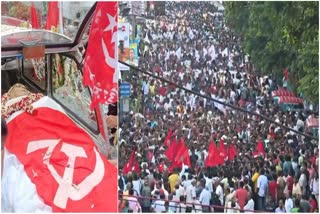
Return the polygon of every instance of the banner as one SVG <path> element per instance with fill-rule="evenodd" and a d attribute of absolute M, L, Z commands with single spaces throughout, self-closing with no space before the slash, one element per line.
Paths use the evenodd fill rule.
<path fill-rule="evenodd" d="M 98 2 L 95 12 L 90 32 L 87 51 L 84 62 L 84 76 L 83 80 L 85 86 L 89 86 L 92 91 L 92 100 L 90 108 L 92 109 L 101 104 L 111 104 L 118 101 L 118 88 L 117 55 L 115 45 L 117 41 L 117 16 L 118 2 Z"/>
<path fill-rule="evenodd" d="M 48 97 L 44 97 L 33 104 L 34 110 L 33 115 L 20 111 L 11 116 L 8 121 L 8 135 L 6 143 L 6 147 L 9 152 L 15 155 L 24 166 L 15 170 L 24 170 L 35 187 L 37 193 L 46 205 L 50 206 L 54 212 L 117 212 L 117 168 L 113 165 L 100 153 L 89 135 L 83 129 L 79 127 L 65 114 L 60 106 Z M 34 188 L 30 184 L 27 188 Z M 26 184 L 26 181 L 20 180 Z"/>
<path fill-rule="evenodd" d="M 129 63 L 131 53 L 130 52 L 130 24 L 128 23 L 118 23 L 118 47 L 118 58 L 119 60 L 124 62 Z M 119 63 L 119 70 L 129 70 L 129 67 Z"/>

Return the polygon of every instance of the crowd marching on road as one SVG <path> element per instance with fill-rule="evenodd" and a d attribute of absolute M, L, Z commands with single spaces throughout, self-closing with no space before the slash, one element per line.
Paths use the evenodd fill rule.
<path fill-rule="evenodd" d="M 131 97 L 130 112 L 122 116 L 120 123 L 119 182 L 119 212 L 253 212 L 257 211 L 274 212 L 318 212 L 319 186 L 318 168 L 319 158 L 318 141 L 303 136 L 255 116 L 250 115 L 200 97 L 150 77 L 137 74 L 131 77 L 131 84 L 134 91 Z M 215 99 L 268 117 L 274 121 L 298 131 L 304 132 L 306 119 L 314 115 L 307 106 L 302 112 L 281 111 L 278 106 L 273 104 L 271 93 L 283 85 L 272 75 L 266 76 L 260 75 L 256 68 L 250 63 L 250 57 L 244 53 L 240 46 L 239 38 L 225 25 L 224 16 L 209 2 L 166 2 L 166 16 L 158 16 L 153 20 L 148 20 L 142 29 L 143 33 L 139 47 L 140 58 L 138 67 L 171 81 L 186 88 Z"/>

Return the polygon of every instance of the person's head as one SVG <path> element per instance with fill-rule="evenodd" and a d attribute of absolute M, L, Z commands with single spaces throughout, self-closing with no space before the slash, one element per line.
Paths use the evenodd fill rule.
<path fill-rule="evenodd" d="M 279 202 L 279 207 L 282 208 L 284 207 L 284 204 L 282 199 L 280 199 Z"/>
<path fill-rule="evenodd" d="M 129 55 L 130 53 L 130 58 L 131 60 L 135 59 L 135 53 L 133 47 L 132 49 L 131 47 L 130 51 Z"/>
<path fill-rule="evenodd" d="M 244 186 L 244 182 L 242 181 L 240 181 L 240 188 L 243 188 Z"/>
<path fill-rule="evenodd" d="M 4 146 L 7 136 L 8 132 L 6 122 L 4 118 L 2 116 L 1 119 L 1 151 L 4 147 Z"/>
<path fill-rule="evenodd" d="M 131 189 L 129 189 L 129 194 L 130 196 L 134 195 L 134 191 L 131 187 Z"/>

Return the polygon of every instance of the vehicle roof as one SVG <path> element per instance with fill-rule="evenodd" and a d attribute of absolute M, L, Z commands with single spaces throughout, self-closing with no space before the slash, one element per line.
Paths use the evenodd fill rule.
<path fill-rule="evenodd" d="M 279 96 L 284 96 L 295 97 L 295 94 L 292 92 L 288 90 L 284 89 L 278 89 L 280 90 L 272 91 L 272 97 Z"/>
<path fill-rule="evenodd" d="M 298 104 L 303 104 L 303 100 L 297 97 L 287 96 L 280 96 L 279 99 L 279 103 L 283 103 Z"/>

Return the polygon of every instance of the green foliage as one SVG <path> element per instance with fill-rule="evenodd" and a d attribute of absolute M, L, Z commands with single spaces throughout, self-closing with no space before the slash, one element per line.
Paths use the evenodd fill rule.
<path fill-rule="evenodd" d="M 252 61 L 261 72 L 268 74 L 274 72 L 277 76 L 281 76 L 285 67 L 289 69 L 290 83 L 295 85 L 298 92 L 302 93 L 306 99 L 312 102 L 318 103 L 319 92 L 318 88 L 319 80 L 318 54 L 319 50 L 319 31 L 318 33 L 319 26 L 318 19 L 319 13 L 317 1 L 305 2 L 269 1 L 271 2 L 224 2 L 225 6 L 226 20 L 228 26 L 238 34 L 241 38 L 243 48 L 251 57 Z"/>

